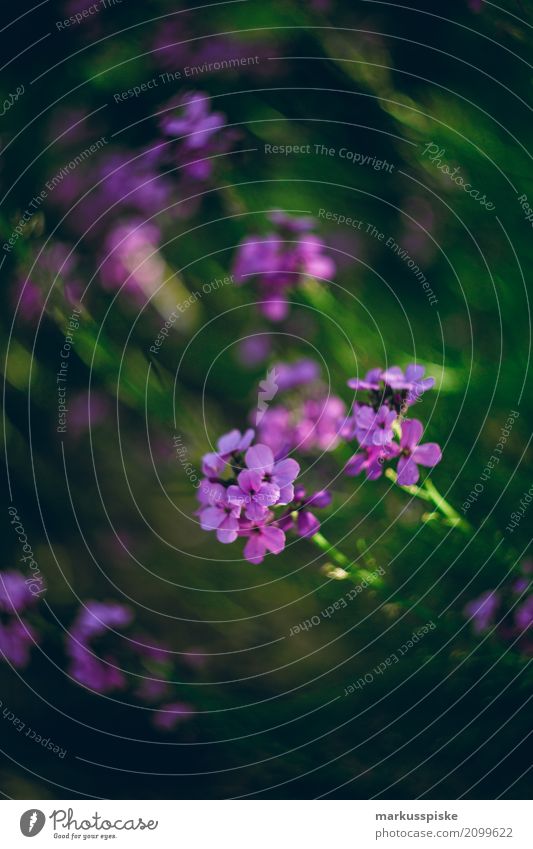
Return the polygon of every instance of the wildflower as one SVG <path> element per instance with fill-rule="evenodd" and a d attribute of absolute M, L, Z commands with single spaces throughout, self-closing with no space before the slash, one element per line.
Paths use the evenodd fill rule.
<path fill-rule="evenodd" d="M 196 712 L 194 707 L 187 703 L 183 702 L 174 702 L 162 705 L 156 712 L 153 721 L 154 726 L 159 730 L 164 731 L 172 730 L 176 725 L 191 718 Z"/>
<path fill-rule="evenodd" d="M 400 449 L 396 442 L 383 446 L 365 446 L 362 451 L 355 453 L 347 463 L 344 470 L 347 475 L 355 476 L 364 471 L 368 480 L 374 480 L 378 478 L 382 475 L 384 462 L 398 455 Z"/>
<path fill-rule="evenodd" d="M 389 444 L 392 440 L 394 435 L 392 426 L 397 417 L 396 411 L 392 411 L 385 405 L 381 406 L 377 413 L 370 407 L 365 405 L 360 407 L 355 414 L 355 435 L 362 446 L 374 445 L 375 446 L 383 446 Z"/>
<path fill-rule="evenodd" d="M 110 648 L 105 648 L 99 656 L 96 650 L 97 644 L 102 644 L 104 640 L 110 643 L 116 629 L 123 629 L 133 621 L 133 613 L 129 607 L 119 604 L 88 601 L 79 612 L 67 636 L 66 650 L 70 661 L 69 673 L 78 682 L 97 692 L 105 693 L 126 687 L 126 679 L 118 664 L 117 658 Z"/>
<path fill-rule="evenodd" d="M 433 467 L 439 463 L 442 457 L 441 448 L 435 443 L 418 444 L 423 432 L 422 423 L 416 419 L 406 420 L 402 423 L 402 433 L 400 441 L 400 458 L 398 462 L 398 475 L 397 480 L 398 484 L 404 486 L 416 484 L 419 478 L 418 464 L 428 467 Z"/>
<path fill-rule="evenodd" d="M 238 537 L 247 537 L 243 555 L 252 563 L 261 563 L 267 551 L 279 553 L 285 545 L 285 537 L 271 508 L 289 504 L 294 498 L 294 481 L 299 473 L 299 464 L 293 459 L 276 460 L 271 449 L 262 443 L 250 445 L 254 435 L 252 430 L 243 435 L 236 429 L 218 440 L 218 453 L 205 455 L 202 462 L 204 473 L 210 475 L 201 481 L 198 491 L 200 525 L 205 530 L 215 530 L 219 541 L 225 543 L 233 542 Z M 228 462 L 231 458 L 230 477 L 222 478 L 221 474 L 227 472 Z"/>
<path fill-rule="evenodd" d="M 225 469 L 232 455 L 236 455 L 246 450 L 250 445 L 253 440 L 255 433 L 253 429 L 249 429 L 242 434 L 236 428 L 220 438 L 217 444 L 217 452 L 212 452 L 204 455 L 202 462 L 202 470 L 205 475 L 215 477 L 221 474 Z"/>
<path fill-rule="evenodd" d="M 335 272 L 335 264 L 327 254 L 324 242 L 319 237 L 308 232 L 316 226 L 313 218 L 293 218 L 277 210 L 269 215 L 270 221 L 276 225 L 278 232 L 272 232 L 264 236 L 254 236 L 243 239 L 238 248 L 233 267 L 233 274 L 238 285 L 245 283 L 250 277 L 257 280 L 259 291 L 258 301 L 261 312 L 269 319 L 276 321 L 284 319 L 289 312 L 288 291 L 297 287 L 308 277 L 323 279 L 331 278 Z"/>
<path fill-rule="evenodd" d="M 365 472 L 368 479 L 375 480 L 382 475 L 384 462 L 398 457 L 397 483 L 402 486 L 414 485 L 419 479 L 418 465 L 433 467 L 442 459 L 441 448 L 435 443 L 419 444 L 424 427 L 418 419 L 406 419 L 404 414 L 407 408 L 421 399 L 423 393 L 434 385 L 434 378 L 424 378 L 425 368 L 411 363 L 404 371 L 396 365 L 384 370 L 377 368 L 368 371 L 363 378 L 351 378 L 347 384 L 358 393 L 365 393 L 364 402 L 355 402 L 352 415 L 346 419 L 341 431 L 342 437 L 348 441 L 356 439 L 361 450 L 356 451 L 345 466 L 346 475 L 355 475 Z"/>
<path fill-rule="evenodd" d="M 368 402 L 376 411 L 382 404 L 399 413 L 409 406 L 420 400 L 423 393 L 434 386 L 434 377 L 423 378 L 425 367 L 414 364 L 409 364 L 404 372 L 397 365 L 384 370 L 376 368 L 369 371 L 363 379 L 353 378 L 348 381 L 348 386 L 357 391 L 365 391 L 369 393 Z"/>
<path fill-rule="evenodd" d="M 294 494 L 294 500 L 290 512 L 280 519 L 279 523 L 279 527 L 285 531 L 291 529 L 295 529 L 299 536 L 306 537 L 312 536 L 320 530 L 320 522 L 313 513 L 310 508 L 324 508 L 330 505 L 332 498 L 330 492 L 326 490 L 321 490 L 308 497 L 306 495 L 306 489 L 302 486 L 296 486 Z"/>
<path fill-rule="evenodd" d="M 199 497 L 206 499 L 203 506 L 198 512 L 200 519 L 200 524 L 203 530 L 215 530 L 220 543 L 231 543 L 237 538 L 239 526 L 238 518 L 240 517 L 242 506 L 239 502 L 232 502 L 229 497 L 227 489 L 221 484 L 206 482 L 200 488 Z"/>
<path fill-rule="evenodd" d="M 21 669 L 28 664 L 31 647 L 38 641 L 38 634 L 30 624 L 20 615 L 26 613 L 36 602 L 36 597 L 31 591 L 22 575 L 15 571 L 0 572 L 0 652 L 4 659 Z"/>
<path fill-rule="evenodd" d="M 249 537 L 244 548 L 244 555 L 247 560 L 255 565 L 259 565 L 263 560 L 268 550 L 274 554 L 278 554 L 285 548 L 285 533 L 278 526 L 266 524 L 251 526 L 242 531 Z"/>
<path fill-rule="evenodd" d="M 487 591 L 471 601 L 465 606 L 464 611 L 465 615 L 473 619 L 473 630 L 479 634 L 489 629 L 495 619 L 496 613 L 500 604 L 500 598 L 498 594 L 492 591 Z"/>

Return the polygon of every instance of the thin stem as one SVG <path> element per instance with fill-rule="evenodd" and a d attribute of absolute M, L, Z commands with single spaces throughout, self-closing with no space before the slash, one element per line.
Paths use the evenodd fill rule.
<path fill-rule="evenodd" d="M 459 515 L 455 509 L 449 504 L 439 492 L 429 477 L 425 477 L 423 488 L 415 485 L 407 486 L 401 486 L 400 488 L 417 498 L 432 503 L 438 512 L 427 514 L 423 517 L 425 521 L 431 521 L 438 518 L 449 526 L 456 527 L 466 534 L 471 534 L 473 530 L 471 525 Z M 395 483 L 397 482 L 397 473 L 393 470 L 389 468 L 385 472 L 386 477 Z"/>
<path fill-rule="evenodd" d="M 459 527 L 466 532 L 471 532 L 472 529 L 468 522 L 460 517 L 456 510 L 449 504 L 439 492 L 429 477 L 426 477 L 424 484 L 425 489 L 438 510 L 439 510 L 449 519 L 451 523 Z"/>
<path fill-rule="evenodd" d="M 374 586 L 382 586 L 383 582 L 381 577 L 376 570 L 372 572 L 364 568 L 356 567 L 357 559 L 351 560 L 334 546 L 319 532 L 309 538 L 317 547 L 327 555 L 340 570 L 346 574 L 339 576 L 356 580 L 367 581 Z"/>

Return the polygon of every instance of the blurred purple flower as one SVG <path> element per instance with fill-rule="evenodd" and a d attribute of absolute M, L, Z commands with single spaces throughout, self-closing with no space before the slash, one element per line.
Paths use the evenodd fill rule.
<path fill-rule="evenodd" d="M 159 251 L 160 235 L 159 228 L 152 223 L 145 223 L 139 220 L 130 220 L 118 224 L 110 232 L 105 241 L 104 248 L 104 257 L 100 271 L 103 287 L 107 290 L 122 289 L 141 303 L 145 302 L 157 289 L 163 281 L 165 269 L 165 263 Z"/>
<path fill-rule="evenodd" d="M 31 591 L 23 576 L 15 571 L 0 572 L 0 655 L 8 662 L 19 668 L 25 667 L 29 663 L 31 647 L 38 642 L 38 634 L 30 624 L 20 616 L 36 604 L 37 598 Z"/>
<path fill-rule="evenodd" d="M 244 284 L 251 278 L 257 278 L 259 293 L 258 302 L 261 312 L 272 321 L 280 321 L 287 316 L 289 309 L 287 294 L 289 290 L 294 289 L 304 281 L 306 277 L 331 278 L 335 272 L 335 263 L 325 252 L 325 244 L 320 238 L 308 232 L 317 225 L 313 218 L 294 218 L 277 210 L 269 215 L 270 220 L 277 225 L 278 231 L 262 236 L 252 236 L 244 238 L 238 246 L 233 266 L 233 274 L 238 285 Z"/>
<path fill-rule="evenodd" d="M 332 498 L 330 492 L 326 490 L 319 491 L 308 497 L 306 495 L 306 489 L 302 486 L 296 486 L 294 494 L 294 501 L 289 512 L 279 520 L 279 527 L 283 530 L 295 529 L 298 535 L 304 537 L 308 537 L 313 535 L 319 531 L 320 527 L 320 522 L 316 517 L 310 508 L 315 508 L 319 509 L 324 508 L 330 505 Z"/>
<path fill-rule="evenodd" d="M 489 629 L 495 619 L 496 613 L 500 604 L 500 597 L 496 592 L 490 591 L 486 591 L 479 596 L 468 603 L 464 609 L 464 614 L 473 620 L 473 630 L 478 634 Z"/>
<path fill-rule="evenodd" d="M 153 723 L 156 728 L 161 731 L 169 731 L 182 722 L 191 718 L 196 712 L 195 708 L 190 704 L 183 702 L 173 702 L 161 706 L 154 714 Z"/>
<path fill-rule="evenodd" d="M 278 391 L 286 391 L 312 382 L 318 379 L 320 375 L 320 366 L 313 360 L 306 357 L 291 363 L 278 363 L 273 366 L 276 374 L 276 380 Z"/>
<path fill-rule="evenodd" d="M 81 684 L 97 692 L 104 693 L 124 688 L 126 684 L 125 675 L 118 666 L 118 659 L 112 649 L 104 648 L 97 652 L 98 643 L 102 643 L 105 637 L 115 638 L 113 642 L 120 638 L 114 632 L 130 625 L 133 619 L 133 613 L 129 607 L 119 604 L 88 601 L 78 613 L 66 638 L 66 651 L 70 661 L 69 674 Z"/>

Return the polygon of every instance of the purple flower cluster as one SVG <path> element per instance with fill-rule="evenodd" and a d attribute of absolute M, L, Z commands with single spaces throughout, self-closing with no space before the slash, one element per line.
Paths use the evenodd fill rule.
<path fill-rule="evenodd" d="M 124 284 L 127 292 L 140 300 L 155 289 L 162 280 L 164 265 L 158 249 L 161 242 L 160 224 L 163 211 L 169 218 L 189 216 L 196 210 L 204 187 L 210 183 L 218 157 L 231 149 L 238 137 L 237 133 L 226 125 L 225 115 L 212 110 L 209 95 L 194 91 L 183 94 L 166 105 L 159 123 L 158 136 L 152 145 L 135 149 L 121 148 L 105 150 L 84 169 L 75 169 L 58 183 L 50 197 L 52 203 L 67 214 L 64 227 L 95 251 L 100 260 L 102 282 L 105 289 L 116 289 Z M 37 310 L 33 288 L 27 288 L 25 303 L 29 312 Z"/>
<path fill-rule="evenodd" d="M 119 662 L 116 630 L 125 629 L 133 620 L 133 612 L 126 605 L 92 601 L 87 601 L 80 610 L 67 636 L 66 651 L 70 661 L 69 674 L 81 684 L 97 692 L 102 693 L 123 689 L 126 685 L 126 679 Z"/>
<path fill-rule="evenodd" d="M 533 561 L 527 560 L 521 564 L 521 577 L 515 580 L 510 587 L 499 590 L 489 590 L 468 602 L 464 609 L 464 614 L 472 623 L 473 631 L 477 634 L 483 634 L 494 627 L 500 637 L 513 642 L 518 638 L 520 647 L 523 652 L 529 654 L 533 654 L 533 641 L 529 632 L 533 624 L 533 593 L 531 593 L 531 575 L 533 571 Z M 520 596 L 520 603 L 516 605 L 516 598 Z"/>
<path fill-rule="evenodd" d="M 0 653 L 5 660 L 17 667 L 22 668 L 28 665 L 31 647 L 38 641 L 38 636 L 35 630 L 21 614 L 26 614 L 36 603 L 36 597 L 31 591 L 23 576 L 15 571 L 0 572 Z"/>
<path fill-rule="evenodd" d="M 223 543 L 232 543 L 239 537 L 245 537 L 244 557 L 251 563 L 260 564 L 268 551 L 278 555 L 285 547 L 285 531 L 294 528 L 299 535 L 306 536 L 317 531 L 320 524 L 307 508 L 326 506 L 329 502 L 329 494 L 321 493 L 306 499 L 304 489 L 293 486 L 300 470 L 299 464 L 291 458 L 277 460 L 269 445 L 258 443 L 253 445 L 254 431 L 250 429 L 243 434 L 236 429 L 218 439 L 217 451 L 206 454 L 203 458 L 202 467 L 204 475 L 198 490 L 200 524 L 203 530 L 215 532 L 218 540 Z M 276 517 L 274 509 L 282 506 L 287 508 L 282 516 Z"/>
<path fill-rule="evenodd" d="M 282 458 L 295 449 L 303 454 L 311 454 L 316 452 L 331 451 L 339 444 L 346 422 L 346 407 L 342 399 L 334 395 L 320 396 L 309 398 L 290 406 L 276 404 L 265 411 L 257 427 L 258 439 L 271 448 L 277 458 Z"/>
<path fill-rule="evenodd" d="M 292 217 L 282 212 L 276 211 L 269 214 L 269 219 L 277 227 L 276 231 L 262 236 L 258 235 L 247 237 L 242 240 L 238 248 L 233 267 L 233 273 L 237 284 L 245 284 L 251 277 L 256 279 L 259 292 L 259 307 L 263 315 L 273 321 L 284 320 L 289 313 L 288 292 L 297 287 L 308 277 L 323 279 L 331 278 L 335 272 L 335 264 L 331 257 L 327 255 L 324 242 L 317 236 L 309 232 L 316 226 L 312 217 Z"/>
<path fill-rule="evenodd" d="M 368 479 L 374 480 L 381 476 L 385 462 L 397 458 L 397 484 L 404 486 L 416 484 L 420 475 L 418 466 L 433 467 L 439 463 L 442 457 L 441 448 L 435 443 L 420 444 L 423 432 L 423 424 L 417 419 L 407 419 L 405 415 L 410 406 L 419 401 L 425 391 L 433 387 L 435 379 L 423 377 L 425 369 L 421 366 L 409 365 L 404 372 L 397 365 L 385 370 L 377 368 L 370 371 L 362 378 L 354 378 L 348 381 L 348 386 L 363 395 L 364 401 L 355 401 L 351 417 L 346 420 L 343 430 L 343 437 L 348 441 L 355 439 L 359 445 L 359 449 L 348 462 L 345 468 L 346 473 L 353 476 L 365 472 Z"/>
<path fill-rule="evenodd" d="M 235 131 L 226 127 L 226 116 L 222 113 L 210 111 L 210 98 L 206 94 L 199 92 L 190 92 L 180 96 L 171 107 L 176 112 L 164 116 L 160 122 L 160 129 L 165 137 L 171 139 L 171 157 L 191 183 L 198 182 L 205 182 L 211 178 L 216 157 L 229 151 L 239 136 Z"/>
<path fill-rule="evenodd" d="M 148 704 L 157 704 L 152 723 L 160 730 L 169 731 L 179 722 L 195 714 L 194 707 L 184 702 L 168 702 L 172 690 L 166 678 L 168 674 L 168 649 L 138 634 L 126 634 L 134 620 L 133 611 L 126 605 L 106 602 L 88 601 L 79 611 L 66 638 L 66 652 L 69 659 L 69 674 L 79 683 L 97 693 L 107 693 L 124 690 L 128 687 L 128 676 L 122 667 L 127 663 L 141 680 L 135 690 L 136 697 Z"/>

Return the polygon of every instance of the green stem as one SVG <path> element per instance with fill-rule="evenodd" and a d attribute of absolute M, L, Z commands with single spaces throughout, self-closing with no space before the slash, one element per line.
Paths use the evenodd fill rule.
<path fill-rule="evenodd" d="M 334 546 L 319 532 L 309 538 L 320 550 L 326 554 L 329 558 L 342 572 L 338 574 L 338 577 L 344 577 L 359 581 L 365 580 L 372 584 L 375 588 L 383 585 L 383 581 L 380 575 L 376 571 L 372 571 L 356 566 L 357 559 L 351 560 Z"/>
<path fill-rule="evenodd" d="M 426 477 L 424 484 L 425 489 L 430 497 L 436 508 L 441 511 L 448 520 L 450 525 L 457 527 L 465 533 L 470 534 L 473 530 L 470 524 L 460 516 L 457 512 L 444 498 L 439 492 L 429 477 Z"/>
<path fill-rule="evenodd" d="M 457 528 L 467 534 L 471 534 L 473 529 L 471 525 L 459 515 L 455 509 L 449 504 L 439 492 L 429 477 L 425 477 L 423 488 L 415 485 L 407 486 L 401 486 L 400 488 L 417 498 L 433 504 L 437 511 L 429 514 L 425 514 L 423 518 L 426 522 L 432 521 L 438 518 L 446 525 Z M 385 471 L 385 476 L 395 484 L 397 480 L 397 473 L 390 468 Z"/>

